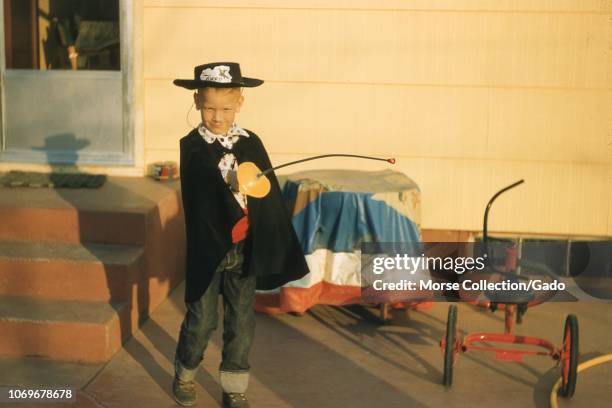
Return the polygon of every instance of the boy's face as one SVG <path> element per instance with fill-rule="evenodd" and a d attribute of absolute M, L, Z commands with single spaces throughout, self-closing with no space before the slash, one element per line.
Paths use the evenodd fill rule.
<path fill-rule="evenodd" d="M 234 122 L 236 113 L 240 111 L 244 98 L 241 94 L 240 88 L 201 88 L 194 95 L 195 104 L 197 109 L 201 111 L 202 120 L 207 129 L 216 134 L 223 135 L 227 133 Z"/>

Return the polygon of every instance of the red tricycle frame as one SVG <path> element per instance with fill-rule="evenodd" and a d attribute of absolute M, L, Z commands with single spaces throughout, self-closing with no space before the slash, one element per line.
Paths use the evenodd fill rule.
<path fill-rule="evenodd" d="M 513 334 L 515 322 L 517 318 L 518 303 L 505 302 L 499 305 L 505 312 L 504 327 L 504 333 L 476 332 L 460 337 L 457 327 L 457 307 L 453 305 L 449 306 L 446 331 L 444 338 L 439 342 L 444 358 L 444 367 L 443 384 L 449 388 L 452 384 L 453 370 L 456 360 L 460 353 L 471 351 L 481 351 L 494 353 L 496 360 L 521 362 L 525 356 L 548 356 L 561 365 L 562 375 L 561 394 L 566 397 L 572 397 L 575 391 L 577 376 L 578 354 L 578 322 L 576 316 L 571 314 L 566 317 L 562 347 L 557 347 L 547 340 L 537 337 L 518 335 Z M 491 199 L 486 207 L 484 220 L 483 235 L 484 248 L 487 252 L 487 231 L 488 213 L 493 202 L 499 195 L 524 182 L 521 180 L 497 192 Z M 507 260 L 506 271 L 515 269 L 517 259 L 516 252 L 511 251 Z M 530 346 L 526 348 L 515 348 L 499 347 L 495 345 L 483 345 L 482 343 L 508 344 Z M 470 302 L 482 306 L 489 307 L 493 302 Z M 539 302 L 526 302 L 527 307 Z M 519 323 L 522 314 L 519 310 L 518 317 Z M 498 309 L 496 303 L 492 310 Z"/>

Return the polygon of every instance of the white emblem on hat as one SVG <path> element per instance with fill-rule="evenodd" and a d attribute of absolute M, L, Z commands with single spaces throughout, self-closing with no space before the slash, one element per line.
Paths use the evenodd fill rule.
<path fill-rule="evenodd" d="M 205 81 L 209 81 L 223 83 L 231 83 L 232 77 L 229 72 L 231 67 L 222 65 L 220 66 L 216 66 L 213 68 L 208 68 L 202 71 L 200 76 L 200 80 Z"/>

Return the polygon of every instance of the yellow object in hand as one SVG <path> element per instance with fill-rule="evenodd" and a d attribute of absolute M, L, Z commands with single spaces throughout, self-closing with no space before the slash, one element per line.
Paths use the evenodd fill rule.
<path fill-rule="evenodd" d="M 253 162 L 243 162 L 238 167 L 238 177 L 239 191 L 243 194 L 258 198 L 263 198 L 269 193 L 271 185 L 268 179 Z"/>

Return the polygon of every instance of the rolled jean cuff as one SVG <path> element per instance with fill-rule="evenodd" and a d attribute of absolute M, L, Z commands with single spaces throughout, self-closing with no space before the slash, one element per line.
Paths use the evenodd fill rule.
<path fill-rule="evenodd" d="M 185 382 L 189 381 L 193 381 L 196 375 L 199 366 L 193 369 L 189 369 L 187 368 L 182 365 L 177 357 L 175 357 L 175 372 L 177 376 L 181 381 Z"/>
<path fill-rule="evenodd" d="M 249 377 L 249 371 L 220 371 L 220 383 L 222 388 L 224 392 L 229 393 L 245 393 L 248 387 Z"/>

